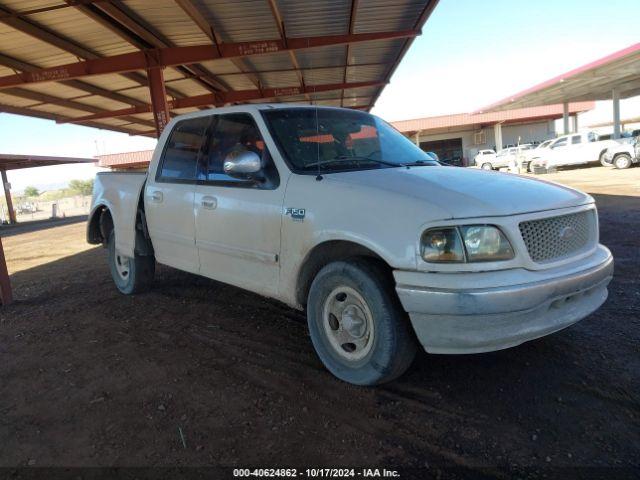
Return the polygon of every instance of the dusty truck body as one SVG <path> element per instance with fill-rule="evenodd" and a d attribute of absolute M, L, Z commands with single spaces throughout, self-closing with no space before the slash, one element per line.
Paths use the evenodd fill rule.
<path fill-rule="evenodd" d="M 382 120 L 363 112 L 333 108 L 273 105 L 247 105 L 193 113 L 173 119 L 160 137 L 147 173 L 102 173 L 97 176 L 88 227 L 88 242 L 107 245 L 112 276 L 119 290 L 129 295 L 149 286 L 156 262 L 231 284 L 281 301 L 307 312 L 310 335 L 320 359 L 335 376 L 352 383 L 370 385 L 392 380 L 408 369 L 419 344 L 430 353 L 478 353 L 508 348 L 565 328 L 596 310 L 605 300 L 614 262 L 608 249 L 599 244 L 597 212 L 592 197 L 567 187 L 508 174 L 442 166 Z"/>

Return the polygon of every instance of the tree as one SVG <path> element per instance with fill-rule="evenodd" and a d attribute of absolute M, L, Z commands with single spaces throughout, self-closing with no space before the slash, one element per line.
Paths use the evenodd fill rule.
<path fill-rule="evenodd" d="M 39 191 L 36 187 L 31 186 L 27 186 L 24 191 L 24 195 L 27 197 L 36 197 L 38 196 L 40 192 Z"/>
<path fill-rule="evenodd" d="M 69 182 L 69 189 L 81 195 L 91 195 L 93 191 L 93 187 L 94 181 L 93 179 L 85 180 L 80 180 L 74 179 Z"/>

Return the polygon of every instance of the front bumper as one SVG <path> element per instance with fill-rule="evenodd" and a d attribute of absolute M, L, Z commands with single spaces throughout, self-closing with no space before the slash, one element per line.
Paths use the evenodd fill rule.
<path fill-rule="evenodd" d="M 584 318 L 603 304 L 608 294 L 607 287 L 613 276 L 613 259 L 607 247 L 599 245 L 594 254 L 572 265 L 548 271 L 531 271 L 523 269 L 472 273 L 430 273 L 395 271 L 396 289 L 403 307 L 408 313 L 418 338 L 427 352 L 451 354 L 488 352 L 515 346 L 560 330 Z"/>

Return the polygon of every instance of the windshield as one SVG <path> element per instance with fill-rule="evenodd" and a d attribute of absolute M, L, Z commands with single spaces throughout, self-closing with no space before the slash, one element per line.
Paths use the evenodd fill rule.
<path fill-rule="evenodd" d="M 535 147 L 539 149 L 543 148 L 546 148 L 552 141 L 553 140 L 548 140 Z"/>
<path fill-rule="evenodd" d="M 353 110 L 320 108 L 304 108 L 276 109 L 262 112 L 272 134 L 284 157 L 295 171 L 311 173 L 379 168 L 389 168 L 411 164 L 438 165 L 433 158 L 384 121 L 370 114 Z"/>

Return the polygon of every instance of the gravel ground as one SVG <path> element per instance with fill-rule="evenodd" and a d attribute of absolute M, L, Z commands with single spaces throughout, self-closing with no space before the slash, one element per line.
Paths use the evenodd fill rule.
<path fill-rule="evenodd" d="M 545 178 L 576 185 L 594 193 L 600 211 L 601 241 L 612 249 L 617 262 L 608 302 L 596 313 L 560 333 L 501 352 L 463 356 L 419 355 L 409 372 L 397 381 L 379 388 L 361 388 L 341 383 L 324 370 L 310 344 L 303 314 L 271 300 L 224 285 L 160 267 L 153 291 L 129 298 L 115 291 L 106 264 L 106 251 L 84 244 L 84 222 L 14 235 L 3 239 L 17 303 L 0 311 L 0 466 L 340 466 L 414 467 L 416 478 L 443 472 L 462 477 L 480 474 L 507 478 L 517 471 L 526 476 L 562 472 L 572 477 L 576 470 L 554 468 L 588 467 L 584 472 L 611 478 L 640 468 L 640 167 L 620 172 L 601 167 L 560 172 Z"/>

